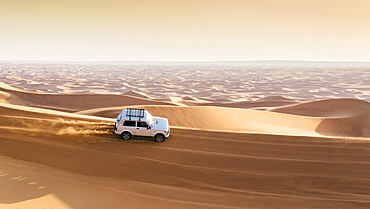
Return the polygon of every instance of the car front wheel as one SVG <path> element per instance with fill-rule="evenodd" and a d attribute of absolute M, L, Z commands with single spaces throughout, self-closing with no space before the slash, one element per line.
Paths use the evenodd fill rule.
<path fill-rule="evenodd" d="M 154 137 L 155 141 L 157 142 L 161 142 L 165 141 L 165 136 L 162 134 L 156 134 Z"/>

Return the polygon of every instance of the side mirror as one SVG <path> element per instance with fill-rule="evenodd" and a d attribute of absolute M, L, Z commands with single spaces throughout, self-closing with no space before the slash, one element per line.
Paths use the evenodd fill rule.
<path fill-rule="evenodd" d="M 148 126 L 147 129 L 151 129 L 152 128 Z"/>

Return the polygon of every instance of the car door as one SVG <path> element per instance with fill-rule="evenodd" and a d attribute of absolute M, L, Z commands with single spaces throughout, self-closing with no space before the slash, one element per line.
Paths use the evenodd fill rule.
<path fill-rule="evenodd" d="M 126 121 L 128 120 L 124 121 L 122 124 L 122 127 L 120 127 L 120 132 L 127 130 L 131 132 L 134 136 L 135 135 L 136 129 L 136 121 Z"/>
<path fill-rule="evenodd" d="M 140 121 L 137 122 L 136 131 L 136 135 L 143 136 L 151 136 L 150 129 L 148 129 L 148 124 L 147 126 L 146 122 Z"/>

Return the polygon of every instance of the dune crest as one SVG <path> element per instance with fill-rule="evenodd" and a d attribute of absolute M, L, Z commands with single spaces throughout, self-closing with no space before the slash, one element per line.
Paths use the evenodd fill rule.
<path fill-rule="evenodd" d="M 341 117 L 349 117 L 361 115 L 365 114 L 370 112 L 370 103 L 366 101 L 355 99 L 347 99 L 331 99 L 314 101 L 304 102 L 287 106 L 274 108 L 269 111 L 275 112 L 312 117 L 334 117 L 332 118 Z"/>
<path fill-rule="evenodd" d="M 124 92 L 121 94 L 124 95 L 136 97 L 146 99 L 150 99 L 150 97 L 146 95 L 145 95 L 142 93 L 137 92 L 133 90 L 128 90 L 130 91 Z"/>

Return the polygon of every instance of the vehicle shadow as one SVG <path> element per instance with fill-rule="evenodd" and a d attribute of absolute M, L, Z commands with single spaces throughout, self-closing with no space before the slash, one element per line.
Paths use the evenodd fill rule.
<path fill-rule="evenodd" d="M 125 141 L 133 143 L 157 143 L 159 142 L 155 142 L 153 138 L 153 137 L 137 136 L 133 136 L 130 140 L 126 140 L 120 139 L 123 141 Z"/>

